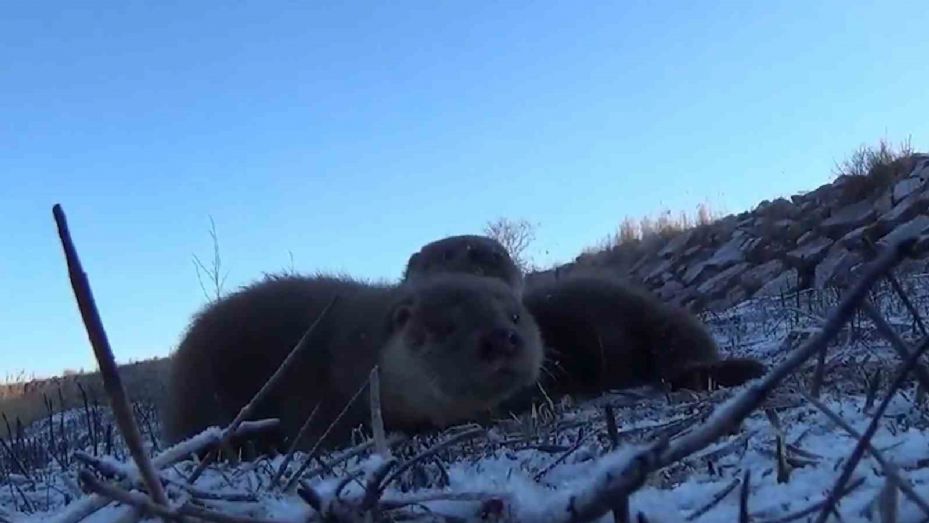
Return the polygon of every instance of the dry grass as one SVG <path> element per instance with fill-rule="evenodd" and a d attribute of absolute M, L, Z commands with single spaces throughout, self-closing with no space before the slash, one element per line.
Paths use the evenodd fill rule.
<path fill-rule="evenodd" d="M 74 373 L 47 379 L 33 379 L 26 381 L 4 384 L 0 389 L 0 419 L 4 415 L 10 424 L 9 430 L 5 423 L 0 423 L 0 437 L 10 437 L 10 430 L 19 425 L 26 427 L 38 420 L 46 418 L 51 414 L 83 406 L 82 387 L 93 402 L 93 398 L 103 398 L 103 382 L 98 372 L 91 373 Z M 152 401 L 163 396 L 164 380 L 167 360 L 162 357 L 120 365 L 120 372 L 132 399 L 143 401 Z"/>
<path fill-rule="evenodd" d="M 615 232 L 595 245 L 584 249 L 578 261 L 586 264 L 615 266 L 628 268 L 643 256 L 657 252 L 669 241 L 680 234 L 690 230 L 708 228 L 726 214 L 705 202 L 698 204 L 693 214 L 682 210 L 676 214 L 666 209 L 653 216 L 645 216 L 637 218 L 629 217 L 624 218 Z"/>
<path fill-rule="evenodd" d="M 837 162 L 832 172 L 836 179 L 845 177 L 840 203 L 851 203 L 875 196 L 893 184 L 897 180 L 912 170 L 912 156 L 914 151 L 909 137 L 896 147 L 885 138 L 881 138 L 876 145 L 862 144 L 841 162 Z"/>

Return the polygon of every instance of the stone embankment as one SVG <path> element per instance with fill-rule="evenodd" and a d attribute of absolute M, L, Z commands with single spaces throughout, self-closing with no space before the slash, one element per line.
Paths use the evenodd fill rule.
<path fill-rule="evenodd" d="M 871 256 L 873 246 L 880 246 L 905 231 L 917 230 L 923 237 L 918 247 L 929 247 L 929 155 L 917 154 L 905 160 L 892 176 L 877 184 L 867 176 L 843 176 L 810 192 L 763 202 L 751 211 L 725 217 L 710 224 L 683 231 L 648 248 L 640 249 L 631 260 L 623 245 L 599 253 L 583 255 L 573 262 L 554 270 L 529 274 L 528 279 L 553 277 L 589 266 L 607 267 L 645 285 L 663 299 L 693 309 L 721 310 L 751 297 L 774 296 L 809 288 L 819 289 L 846 284 L 859 266 Z M 918 257 L 907 262 L 907 268 L 923 269 L 929 259 L 929 248 L 918 248 Z"/>

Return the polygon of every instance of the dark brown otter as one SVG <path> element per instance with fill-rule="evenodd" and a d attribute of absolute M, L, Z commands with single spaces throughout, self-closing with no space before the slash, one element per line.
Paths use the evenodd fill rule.
<path fill-rule="evenodd" d="M 196 316 L 173 358 L 165 423 L 167 440 L 174 443 L 213 425 L 226 426 L 270 376 L 335 294 L 340 297 L 317 327 L 303 356 L 259 407 L 254 418 L 280 418 L 282 435 L 292 439 L 317 403 L 320 409 L 300 447 L 312 445 L 367 379 L 374 364 L 380 365 L 383 418 L 387 430 L 416 430 L 478 419 L 514 392 L 536 381 L 543 357 L 540 337 L 534 320 L 510 289 L 499 280 L 463 274 L 439 274 L 400 286 L 372 285 L 350 280 L 325 277 L 278 276 L 268 278 L 212 304 Z M 354 404 L 323 445 L 343 444 L 353 428 L 369 424 L 369 406 L 366 393 Z"/>
<path fill-rule="evenodd" d="M 721 386 L 735 386 L 764 374 L 765 366 L 753 359 L 732 358 L 722 359 L 715 342 L 698 319 L 684 309 L 662 302 L 648 291 L 634 286 L 613 275 L 591 269 L 578 271 L 554 281 L 531 284 L 523 291 L 523 303 L 533 315 L 541 331 L 546 350 L 549 372 L 544 374 L 541 383 L 545 389 L 556 393 L 593 394 L 608 390 L 651 384 L 665 384 L 673 390 L 683 388 L 702 390 L 712 383 Z M 411 257 L 405 276 L 410 279 L 420 267 L 429 267 L 429 273 L 463 271 L 494 277 L 502 266 L 515 266 L 509 257 L 495 261 L 490 270 L 473 269 L 486 257 L 475 256 L 467 264 L 458 259 L 453 263 L 446 263 L 441 249 L 424 249 Z M 449 237 L 430 244 L 443 246 L 444 252 L 460 252 L 465 250 L 459 237 Z M 481 243 L 483 250 L 496 241 L 486 237 Z"/>
<path fill-rule="evenodd" d="M 443 238 L 425 245 L 410 257 L 403 276 L 405 281 L 412 281 L 435 273 L 458 272 L 490 277 L 500 279 L 512 288 L 518 295 L 522 293 L 524 285 L 523 274 L 503 245 L 493 238 L 477 235 L 457 235 Z"/>
<path fill-rule="evenodd" d="M 736 358 L 722 359 L 715 342 L 698 319 L 685 310 L 660 301 L 649 292 L 614 277 L 593 273 L 581 274 L 527 288 L 522 300 L 539 325 L 551 365 L 551 377 L 543 380 L 543 386 L 558 393 L 594 394 L 605 390 L 664 383 L 671 388 L 706 389 L 710 382 L 720 386 L 735 386 L 764 374 L 766 368 L 757 360 Z"/>

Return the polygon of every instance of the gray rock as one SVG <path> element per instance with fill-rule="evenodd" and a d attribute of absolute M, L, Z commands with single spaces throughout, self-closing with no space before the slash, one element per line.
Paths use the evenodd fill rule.
<path fill-rule="evenodd" d="M 655 294 L 663 301 L 669 302 L 683 290 L 684 286 L 679 282 L 674 280 L 670 280 L 665 282 L 662 286 L 655 291 Z"/>
<path fill-rule="evenodd" d="M 914 154 L 913 157 L 914 163 L 914 167 L 908 177 L 916 177 L 924 181 L 924 182 L 929 181 L 929 155 L 925 154 Z"/>
<path fill-rule="evenodd" d="M 864 247 L 864 238 L 874 239 L 875 224 L 868 224 L 860 227 L 848 233 L 838 240 L 839 244 L 848 249 L 859 249 Z"/>
<path fill-rule="evenodd" d="M 877 242 L 879 246 L 885 247 L 909 235 L 916 235 L 918 240 L 925 242 L 929 242 L 929 216 L 921 214 L 907 222 L 899 225 L 885 235 Z M 918 244 L 916 249 L 920 250 Z"/>
<path fill-rule="evenodd" d="M 643 280 L 646 284 L 651 285 L 658 284 L 668 280 L 664 276 L 665 274 L 669 274 L 672 267 L 672 261 L 666 259 L 655 265 L 649 267 L 645 267 L 645 270 L 639 272 L 641 273 L 645 273 Z"/>
<path fill-rule="evenodd" d="M 689 286 L 701 280 L 704 275 L 712 271 L 705 260 L 693 264 L 685 271 L 681 279 L 685 285 Z"/>
<path fill-rule="evenodd" d="M 892 193 L 892 202 L 898 202 L 903 200 L 919 190 L 923 189 L 925 182 L 920 176 L 910 176 L 900 180 L 894 185 Z"/>
<path fill-rule="evenodd" d="M 809 230 L 802 222 L 789 219 L 775 220 L 765 232 L 770 235 L 772 239 L 783 241 L 790 243 L 794 242 Z"/>
<path fill-rule="evenodd" d="M 889 211 L 880 216 L 877 221 L 878 226 L 884 231 L 888 231 L 911 219 L 921 212 L 926 208 L 929 197 L 924 193 L 915 193 L 898 203 Z"/>
<path fill-rule="evenodd" d="M 711 303 L 708 308 L 714 311 L 720 312 L 728 309 L 744 301 L 748 298 L 749 294 L 743 287 L 736 285 L 731 288 L 726 294 L 725 296 Z"/>
<path fill-rule="evenodd" d="M 777 296 L 783 293 L 787 293 L 795 291 L 798 285 L 798 273 L 796 269 L 789 269 L 768 282 L 752 295 L 754 297 L 762 297 Z"/>
<path fill-rule="evenodd" d="M 814 231 L 808 231 L 798 238 L 796 242 L 798 246 L 803 245 L 809 243 L 814 239 L 818 237 L 818 234 Z"/>
<path fill-rule="evenodd" d="M 694 235 L 694 229 L 690 229 L 679 234 L 673 238 L 658 252 L 658 256 L 666 259 L 676 255 L 682 250 L 687 248 Z"/>
<path fill-rule="evenodd" d="M 745 288 L 749 293 L 753 293 L 775 278 L 783 272 L 785 268 L 784 263 L 780 260 L 774 259 L 765 263 L 746 270 L 740 277 L 741 286 Z"/>
<path fill-rule="evenodd" d="M 867 200 L 862 201 L 846 206 L 836 211 L 828 218 L 821 223 L 819 227 L 823 234 L 832 238 L 837 238 L 856 228 L 871 222 L 874 218 L 876 213 L 871 202 Z"/>
<path fill-rule="evenodd" d="M 893 195 L 893 191 L 890 189 L 886 189 L 874 202 L 873 206 L 877 215 L 883 214 L 891 210 L 895 202 Z"/>
<path fill-rule="evenodd" d="M 731 239 L 721 246 L 707 262 L 709 267 L 717 269 L 723 269 L 740 262 L 745 259 L 745 250 L 753 238 L 743 231 L 737 231 L 733 234 Z"/>
<path fill-rule="evenodd" d="M 713 300 L 722 297 L 738 280 L 738 276 L 751 266 L 747 263 L 743 262 L 732 266 L 710 278 L 697 287 L 697 292 L 709 300 Z"/>
<path fill-rule="evenodd" d="M 772 201 L 765 200 L 756 208 L 756 212 L 765 216 L 771 216 L 779 219 L 784 218 L 794 218 L 799 214 L 799 210 L 792 201 L 784 198 L 778 198 Z"/>
<path fill-rule="evenodd" d="M 837 244 L 831 249 L 827 255 L 815 268 L 814 285 L 816 289 L 821 289 L 832 283 L 844 281 L 846 275 L 848 270 L 857 263 L 861 261 L 860 256 L 851 252 L 842 246 Z"/>
<path fill-rule="evenodd" d="M 706 248 L 702 245 L 697 244 L 692 246 L 688 248 L 682 253 L 681 257 L 685 259 L 689 259 L 693 257 L 697 254 Z"/>
<path fill-rule="evenodd" d="M 820 238 L 813 240 L 808 243 L 789 252 L 786 255 L 787 260 L 795 266 L 800 266 L 818 263 L 823 259 L 834 242 L 826 238 Z"/>

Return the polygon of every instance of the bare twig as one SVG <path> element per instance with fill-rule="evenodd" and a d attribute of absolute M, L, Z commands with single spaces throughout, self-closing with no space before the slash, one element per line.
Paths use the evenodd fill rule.
<path fill-rule="evenodd" d="M 775 519 L 763 521 L 763 523 L 787 523 L 801 519 L 812 514 L 821 508 L 826 502 L 824 500 L 815 503 L 806 508 Z M 849 485 L 842 491 L 841 496 L 842 497 L 846 496 L 859 487 L 865 482 L 865 477 L 860 477 Z"/>
<path fill-rule="evenodd" d="M 141 434 L 133 416 L 132 411 L 121 380 L 116 362 L 94 300 L 87 276 L 83 269 L 71 238 L 64 212 L 59 204 L 54 204 L 53 213 L 66 259 L 72 287 L 98 364 L 105 389 L 111 401 L 112 409 L 121 433 L 132 457 L 137 465 L 142 478 L 155 503 L 166 506 L 168 502 L 167 497 L 143 445 Z"/>
<path fill-rule="evenodd" d="M 0 442 L 10 457 L 11 460 L 16 467 L 20 472 L 30 483 L 34 488 L 35 482 L 23 464 L 18 458 L 15 451 L 13 449 L 3 438 L 0 438 Z"/>
<path fill-rule="evenodd" d="M 368 386 L 368 379 L 364 381 L 352 397 L 346 403 L 343 408 L 323 433 L 317 440 L 306 455 L 303 462 L 284 487 L 284 491 L 290 491 L 295 486 L 305 470 L 309 467 L 311 460 L 315 455 L 317 451 L 333 429 L 335 428 L 347 412 L 351 406 Z"/>
<path fill-rule="evenodd" d="M 212 427 L 163 451 L 153 459 L 155 469 L 162 469 L 186 458 L 192 454 L 196 454 L 206 449 L 215 447 L 221 439 L 222 433 L 220 429 Z M 77 523 L 110 503 L 110 499 L 97 494 L 83 498 L 69 505 L 57 518 L 57 523 Z M 277 426 L 277 420 L 257 420 L 259 421 L 244 422 L 239 426 L 236 435 L 241 436 L 265 430 Z"/>
<path fill-rule="evenodd" d="M 840 492 L 851 476 L 879 425 L 884 412 L 912 369 L 917 365 L 919 359 L 929 348 L 929 338 L 918 350 L 912 353 L 900 367 L 896 377 L 882 402 L 874 414 L 870 423 L 856 445 L 843 470 L 832 489 L 817 520 L 817 523 L 824 523 L 834 505 L 838 500 Z"/>
<path fill-rule="evenodd" d="M 473 428 L 459 433 L 423 452 L 415 456 L 398 467 L 381 483 L 381 490 L 385 489 L 392 482 L 413 465 L 435 455 L 443 449 L 460 442 L 467 440 L 484 433 L 484 428 Z"/>
<path fill-rule="evenodd" d="M 929 503 L 918 495 L 912 487 L 909 481 L 903 477 L 896 466 L 885 458 L 882 453 L 869 442 L 866 442 L 866 448 L 871 455 L 881 466 L 887 476 L 892 477 L 899 488 L 913 503 L 920 507 L 927 516 L 929 516 Z M 808 401 L 834 423 L 850 435 L 860 441 L 862 437 L 854 428 L 836 413 L 830 409 L 824 404 L 815 398 L 807 397 Z"/>
<path fill-rule="evenodd" d="M 612 502 L 639 487 L 650 472 L 684 458 L 708 445 L 729 432 L 757 408 L 777 385 L 830 342 L 852 315 L 874 282 L 908 253 L 915 240 L 911 237 L 892 245 L 868 266 L 863 276 L 842 299 L 821 330 L 779 364 L 768 371 L 766 375 L 756 380 L 719 408 L 705 423 L 688 434 L 677 439 L 673 445 L 655 445 L 641 452 L 620 467 L 609 471 L 592 483 L 589 488 L 574 495 L 570 500 L 568 509 L 564 517 L 576 521 L 591 521 L 611 510 Z"/>
<path fill-rule="evenodd" d="M 828 350 L 828 345 L 826 345 L 819 351 L 818 355 L 811 387 L 811 395 L 814 397 L 819 397 L 824 379 L 826 363 L 826 357 Z"/>
<path fill-rule="evenodd" d="M 330 462 L 324 466 L 311 469 L 302 475 L 312 477 L 332 468 L 361 454 L 371 448 L 374 444 L 373 438 L 358 445 L 347 451 L 336 459 Z M 387 445 L 392 446 L 406 439 L 405 435 L 399 433 L 395 433 L 387 437 Z"/>
<path fill-rule="evenodd" d="M 386 442 L 385 430 L 381 407 L 380 377 L 379 366 L 375 365 L 371 372 L 369 377 L 370 385 L 369 389 L 370 395 L 370 402 L 371 418 L 373 437 L 375 444 L 375 452 L 385 458 L 389 458 L 389 448 Z"/>
<path fill-rule="evenodd" d="M 742 484 L 741 486 L 739 502 L 739 523 L 749 523 L 750 519 L 748 508 L 748 502 L 750 491 L 750 469 L 745 471 Z"/>
<path fill-rule="evenodd" d="M 878 504 L 878 508 L 882 523 L 897 523 L 898 503 L 898 489 L 895 480 L 890 476 L 886 476 L 885 480 L 877 499 Z"/>
<path fill-rule="evenodd" d="M 299 354 L 303 352 L 309 345 L 310 338 L 317 327 L 337 301 L 339 296 L 335 295 L 319 314 L 284 360 L 249 402 L 241 408 L 239 412 L 224 433 L 219 446 L 224 447 L 228 445 L 232 439 L 238 426 L 247 418 L 252 415 L 257 406 L 264 400 L 282 378 L 285 373 L 291 369 L 297 360 Z M 209 464 L 210 459 L 203 459 L 190 477 L 189 482 L 194 483 L 204 471 Z"/>
<path fill-rule="evenodd" d="M 619 444 L 619 439 L 618 430 L 614 410 L 612 405 L 604 405 L 604 411 L 607 429 L 610 440 L 612 450 L 618 449 Z"/>
<path fill-rule="evenodd" d="M 870 302 L 866 300 L 862 304 L 862 309 L 874 323 L 879 333 L 889 341 L 892 349 L 896 352 L 901 359 L 905 361 L 909 357 L 911 350 L 898 334 L 893 330 L 883 317 Z M 916 378 L 923 387 L 929 388 L 929 371 L 921 365 L 917 364 L 913 369 Z"/>
<path fill-rule="evenodd" d="M 107 498 L 157 515 L 167 520 L 175 520 L 187 516 L 220 523 L 282 523 L 277 520 L 271 520 L 231 515 L 203 509 L 190 505 L 184 505 L 174 509 L 155 503 L 146 495 L 136 492 L 129 492 L 117 486 L 102 482 L 87 470 L 83 470 L 79 473 L 79 477 L 89 490 Z"/>
<path fill-rule="evenodd" d="M 377 509 L 376 505 L 380 499 L 382 492 L 381 483 L 387 475 L 398 463 L 396 459 L 392 458 L 388 458 L 373 472 L 369 478 L 365 489 L 365 493 L 361 503 L 361 510 L 365 512 L 371 511 Z"/>
<path fill-rule="evenodd" d="M 289 447 L 287 452 L 278 469 L 271 481 L 271 486 L 276 486 L 284 473 L 287 467 L 292 460 L 294 453 L 295 453 L 300 442 L 304 437 L 306 432 L 309 428 L 319 409 L 320 405 L 318 402 L 302 425 L 297 434 L 294 438 Z"/>
<path fill-rule="evenodd" d="M 687 517 L 687 521 L 695 521 L 711 510 L 716 506 L 738 486 L 741 482 L 739 477 L 734 478 L 718 493 L 705 505 L 695 511 Z"/>
<path fill-rule="evenodd" d="M 572 446 L 536 474 L 533 478 L 535 482 L 539 482 L 552 470 L 557 466 L 562 463 L 572 454 L 577 451 L 586 440 L 588 436 L 585 436 L 583 426 L 577 434 L 576 440 Z"/>

